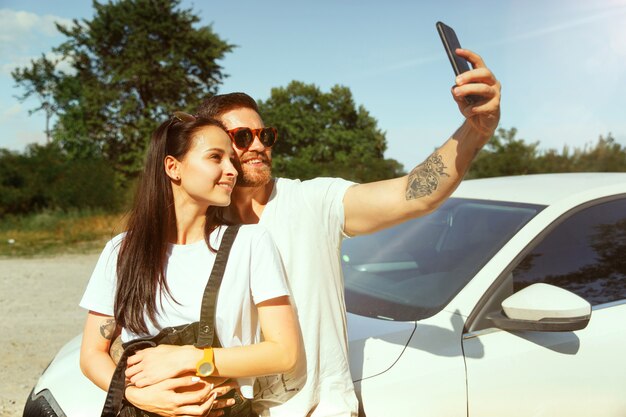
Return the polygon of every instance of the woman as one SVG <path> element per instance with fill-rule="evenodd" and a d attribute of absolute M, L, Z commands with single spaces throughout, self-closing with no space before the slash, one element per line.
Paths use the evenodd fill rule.
<path fill-rule="evenodd" d="M 82 372 L 102 389 L 107 390 L 116 365 L 108 354 L 112 336 L 120 330 L 123 342 L 156 334 L 163 328 L 198 321 L 203 292 L 225 227 L 219 216 L 219 207 L 227 206 L 237 177 L 231 140 L 219 121 L 178 113 L 169 121 L 162 124 L 152 136 L 145 167 L 130 215 L 127 232 L 113 238 L 106 246 L 96 266 L 80 305 L 89 311 L 85 325 L 80 358 Z M 243 225 L 231 249 L 218 297 L 215 321 L 216 332 L 223 347 L 212 350 L 213 377 L 243 378 L 286 372 L 295 366 L 300 347 L 298 323 L 291 305 L 278 253 L 268 233 L 257 225 Z M 140 351 L 128 360 L 126 397 L 131 403 L 138 389 L 165 382 L 176 377 L 194 375 L 197 365 L 206 359 L 206 350 L 188 346 L 161 346 Z M 194 376 L 188 391 L 197 391 L 204 398 L 186 406 L 186 414 L 205 414 L 216 396 L 204 397 L 211 385 Z M 253 381 L 249 378 L 238 381 L 244 396 L 251 397 Z M 142 403 L 145 410 L 167 415 L 167 410 L 152 409 Z"/>

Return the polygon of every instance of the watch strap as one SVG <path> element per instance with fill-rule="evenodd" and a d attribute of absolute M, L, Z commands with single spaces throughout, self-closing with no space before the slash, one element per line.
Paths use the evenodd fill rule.
<path fill-rule="evenodd" d="M 210 375 L 210 374 L 206 375 L 201 372 L 201 366 L 205 364 L 211 364 L 212 368 L 211 375 L 214 371 L 215 367 L 214 358 L 214 352 L 212 347 L 207 347 L 203 349 L 203 358 L 197 363 L 196 368 L 196 375 L 201 377 L 205 377 Z"/>

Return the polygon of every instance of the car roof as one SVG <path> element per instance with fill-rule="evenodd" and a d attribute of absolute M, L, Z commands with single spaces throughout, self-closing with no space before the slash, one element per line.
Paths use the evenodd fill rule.
<path fill-rule="evenodd" d="M 571 197 L 595 189 L 599 190 L 605 187 L 608 192 L 610 187 L 615 193 L 626 193 L 626 173 L 559 173 L 555 174 L 538 174 L 466 180 L 462 182 L 454 193 L 453 197 L 469 198 L 550 205 L 565 198 Z"/>

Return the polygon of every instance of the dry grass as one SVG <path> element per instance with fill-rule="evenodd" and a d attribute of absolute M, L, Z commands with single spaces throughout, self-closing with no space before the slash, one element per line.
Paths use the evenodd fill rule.
<path fill-rule="evenodd" d="M 59 212 L 46 212 L 23 217 L 6 218 L 0 222 L 0 257 L 29 257 L 43 255 L 96 252 L 102 249 L 105 243 L 112 237 L 124 230 L 125 218 L 123 214 L 113 214 L 82 212 L 69 213 Z"/>

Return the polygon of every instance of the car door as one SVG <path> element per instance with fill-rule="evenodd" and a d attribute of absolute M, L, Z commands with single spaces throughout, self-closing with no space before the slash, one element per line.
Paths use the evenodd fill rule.
<path fill-rule="evenodd" d="M 527 248 L 517 262 L 508 268 L 499 283 L 500 288 L 493 291 L 494 297 L 515 291 L 537 282 L 544 282 L 564 288 L 581 296 L 592 304 L 591 321 L 585 329 L 572 332 L 511 332 L 493 328 L 486 324 L 464 334 L 463 345 L 467 371 L 468 416 L 596 416 L 626 416 L 626 198 L 622 197 L 594 201 L 569 212 L 551 226 Z M 490 312 L 485 308 L 478 320 L 487 323 L 484 316 Z"/>

